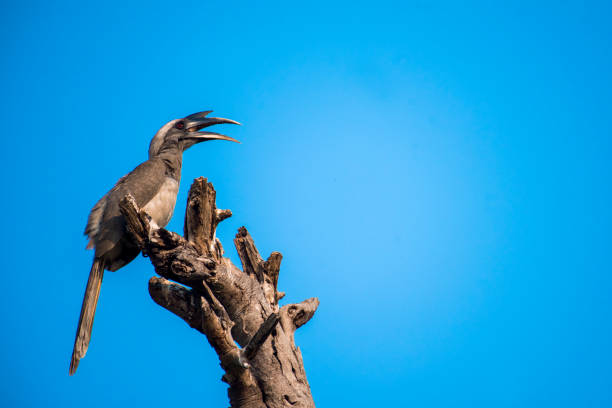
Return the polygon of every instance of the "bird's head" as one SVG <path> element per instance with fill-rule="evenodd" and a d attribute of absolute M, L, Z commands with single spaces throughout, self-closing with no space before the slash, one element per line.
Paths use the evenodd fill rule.
<path fill-rule="evenodd" d="M 181 152 L 198 143 L 210 140 L 224 140 L 241 143 L 235 139 L 218 133 L 201 131 L 201 129 L 218 124 L 236 124 L 240 125 L 240 123 L 229 119 L 206 116 L 213 111 L 204 111 L 193 114 L 181 119 L 176 119 L 167 123 L 159 130 L 151 141 L 149 149 L 149 158 L 156 156 L 167 150 L 177 149 Z"/>

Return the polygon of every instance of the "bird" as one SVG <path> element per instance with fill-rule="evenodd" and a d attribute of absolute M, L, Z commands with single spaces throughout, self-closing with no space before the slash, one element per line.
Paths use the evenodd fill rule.
<path fill-rule="evenodd" d="M 197 143 L 212 140 L 223 140 L 241 143 L 236 139 L 217 133 L 200 130 L 215 124 L 241 124 L 233 120 L 206 116 L 213 111 L 203 111 L 178 119 L 171 120 L 159 129 L 150 142 L 147 160 L 118 180 L 114 187 L 95 204 L 88 217 L 85 234 L 89 239 L 86 249 L 94 249 L 94 256 L 82 304 L 68 375 L 73 375 L 76 371 L 80 361 L 85 355 L 89 345 L 96 308 L 100 292 L 104 271 L 116 271 L 132 261 L 140 253 L 140 249 L 130 238 L 126 232 L 126 224 L 119 208 L 120 201 L 129 194 L 133 196 L 139 208 L 143 209 L 151 219 L 152 228 L 163 228 L 168 224 L 173 214 L 180 182 L 183 152 Z"/>

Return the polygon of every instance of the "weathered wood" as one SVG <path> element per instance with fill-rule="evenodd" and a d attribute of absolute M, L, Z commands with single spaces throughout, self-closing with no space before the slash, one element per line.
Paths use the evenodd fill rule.
<path fill-rule="evenodd" d="M 225 373 L 222 380 L 229 384 L 228 394 L 232 408 L 249 408 L 314 407 L 300 351 L 294 344 L 294 331 L 313 317 L 319 303 L 316 297 L 280 308 L 277 301 L 285 295 L 277 289 L 282 254 L 274 251 L 264 262 L 246 228 L 241 227 L 234 241 L 243 269 L 239 269 L 228 259 L 223 257 L 223 249 L 215 234 L 218 223 L 230 216 L 232 211 L 216 209 L 216 193 L 211 183 L 201 177 L 195 180 L 189 192 L 184 229 L 185 238 L 164 229 L 151 229 L 146 214 L 138 208 L 134 200 L 127 197 L 120 204 L 130 234 L 148 256 L 161 278 L 153 277 L 149 283 L 149 291 L 155 302 L 183 319 L 192 327 L 204 334 L 217 354 Z"/>
<path fill-rule="evenodd" d="M 277 288 L 278 280 L 280 270 L 280 266 L 282 259 L 282 254 L 279 252 L 272 252 L 268 259 L 264 262 L 263 267 L 266 274 L 270 279 L 271 283 L 276 291 Z"/>
<path fill-rule="evenodd" d="M 251 236 L 245 227 L 241 227 L 236 235 L 234 242 L 243 267 L 243 271 L 251 275 L 255 276 L 263 289 L 263 293 L 268 302 L 276 309 L 278 309 L 278 301 L 285 295 L 277 293 L 277 288 L 278 278 L 282 256 L 279 252 L 274 252 L 269 256 L 268 260 L 264 261 L 258 251 Z"/>
<path fill-rule="evenodd" d="M 265 284 L 263 287 L 265 296 L 271 304 L 276 304 L 277 306 L 279 300 L 284 297 L 284 293 L 278 292 L 277 287 L 281 261 L 282 259 L 282 254 L 278 252 L 273 252 L 266 261 L 261 264 L 264 274 L 264 280 Z"/>
<path fill-rule="evenodd" d="M 253 337 L 249 340 L 248 344 L 244 348 L 244 353 L 247 358 L 253 358 L 261 346 L 266 340 L 278 323 L 279 321 L 279 315 L 276 313 L 272 313 L 274 314 L 269 315 L 265 322 L 263 323 Z"/>
<path fill-rule="evenodd" d="M 126 195 L 120 202 L 120 211 L 126 221 L 126 230 L 131 240 L 137 244 L 139 248 L 144 249 L 145 241 L 148 237 L 148 233 L 150 229 L 149 217 L 143 211 L 139 209 L 133 196 L 131 195 Z"/>
<path fill-rule="evenodd" d="M 248 369 L 249 366 L 241 351 L 235 344 L 229 332 L 204 298 L 181 286 L 162 278 L 152 277 L 149 282 L 149 291 L 154 301 L 183 319 L 192 327 L 204 334 L 219 357 L 222 367 L 225 371 L 224 380 L 230 384 L 229 396 L 232 406 L 249 407 L 261 407 L 262 395 L 256 380 Z"/>
<path fill-rule="evenodd" d="M 239 230 L 234 240 L 236 248 L 242 264 L 244 272 L 256 276 L 259 282 L 263 282 L 263 271 L 261 264 L 263 261 L 254 243 L 252 238 L 244 226 L 239 228 Z"/>
<path fill-rule="evenodd" d="M 216 204 L 216 192 L 212 184 L 208 182 L 206 178 L 200 177 L 193 182 L 189 192 L 184 225 L 184 234 L 186 239 L 194 244 L 204 254 L 219 259 L 223 254 L 222 246 L 215 236 L 215 232 L 219 223 L 225 219 L 229 218 L 232 214 L 231 210 L 225 210 L 217 209 Z"/>

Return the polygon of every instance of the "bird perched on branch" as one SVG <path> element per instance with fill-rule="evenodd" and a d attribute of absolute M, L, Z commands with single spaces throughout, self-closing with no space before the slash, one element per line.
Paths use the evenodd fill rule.
<path fill-rule="evenodd" d="M 149 159 L 121 178 L 111 190 L 99 200 L 90 212 L 85 232 L 89 239 L 88 249 L 95 248 L 95 254 L 84 296 L 69 371 L 70 376 L 75 373 L 80 360 L 86 353 L 90 340 L 94 317 L 101 286 L 104 270 L 115 271 L 132 261 L 140 252 L 138 246 L 130 240 L 126 232 L 125 221 L 120 212 L 119 204 L 123 197 L 129 194 L 133 196 L 139 208 L 143 209 L 151 218 L 151 224 L 161 228 L 166 226 L 170 220 L 175 206 L 180 181 L 183 151 L 200 142 L 211 140 L 225 140 L 240 143 L 233 138 L 217 133 L 201 131 L 201 129 L 217 124 L 240 124 L 233 120 L 206 116 L 212 111 L 204 111 L 168 122 L 156 134 L 149 145 Z"/>

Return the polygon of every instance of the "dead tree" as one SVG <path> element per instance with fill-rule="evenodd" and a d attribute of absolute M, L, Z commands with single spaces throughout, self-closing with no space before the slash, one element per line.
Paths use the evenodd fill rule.
<path fill-rule="evenodd" d="M 152 277 L 149 282 L 149 293 L 155 302 L 183 319 L 193 328 L 204 334 L 217 354 L 224 372 L 222 380 L 229 385 L 228 394 L 232 408 L 246 408 L 315 407 L 303 365 L 301 353 L 294 343 L 294 332 L 314 315 L 319 303 L 318 299 L 311 298 L 297 304 L 289 304 L 279 308 L 278 302 L 285 294 L 277 290 L 277 285 L 282 254 L 274 251 L 264 262 L 246 228 L 241 227 L 234 240 L 242 265 L 242 271 L 228 259 L 223 257 L 223 248 L 215 233 L 218 223 L 232 215 L 231 211 L 216 209 L 216 193 L 212 184 L 202 177 L 193 182 L 189 192 L 184 225 L 184 237 L 164 229 L 153 229 L 145 212 L 139 209 L 131 196 L 125 197 L 121 203 L 121 211 L 127 221 L 127 229 L 133 240 L 138 243 L 144 255 L 149 257 L 159 277 Z"/>

